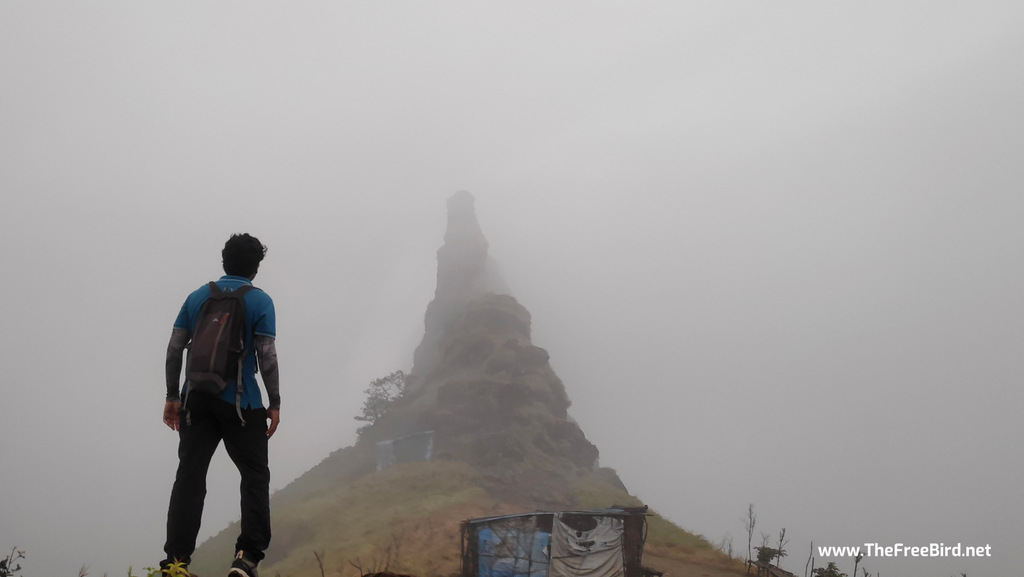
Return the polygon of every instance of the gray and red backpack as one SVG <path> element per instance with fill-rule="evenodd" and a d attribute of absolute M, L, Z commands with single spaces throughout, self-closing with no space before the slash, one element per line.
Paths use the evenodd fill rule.
<path fill-rule="evenodd" d="M 232 291 L 224 291 L 212 281 L 208 284 L 211 295 L 202 305 L 195 321 L 189 346 L 186 365 L 187 395 L 193 391 L 217 395 L 221 394 L 232 381 L 237 384 L 236 407 L 241 418 L 240 402 L 242 389 L 242 366 L 248 351 L 245 346 L 246 336 L 246 309 L 244 299 L 245 294 L 256 287 L 243 285 Z"/>

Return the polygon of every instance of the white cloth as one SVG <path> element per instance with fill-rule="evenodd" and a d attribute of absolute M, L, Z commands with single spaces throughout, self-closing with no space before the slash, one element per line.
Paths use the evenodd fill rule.
<path fill-rule="evenodd" d="M 623 550 L 623 523 L 621 519 L 601 516 L 595 517 L 597 524 L 595 528 L 588 531 L 578 531 L 566 525 L 559 514 L 553 521 L 551 540 L 551 556 L 549 568 L 549 577 L 623 577 L 625 573 Z"/>

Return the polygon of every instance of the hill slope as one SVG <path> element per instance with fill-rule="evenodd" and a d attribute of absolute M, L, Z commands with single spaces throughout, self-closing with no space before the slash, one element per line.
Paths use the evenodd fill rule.
<path fill-rule="evenodd" d="M 507 484 L 464 463 L 449 461 L 400 464 L 380 472 L 325 486 L 296 499 L 282 491 L 274 497 L 274 542 L 261 568 L 262 574 L 297 577 L 320 575 L 315 552 L 322 556 L 325 575 L 359 575 L 355 567 L 360 565 L 364 573 L 384 568 L 385 562 L 391 571 L 428 577 L 456 575 L 460 567 L 460 547 L 459 524 L 463 519 L 538 510 L 528 494 L 507 491 Z M 700 536 L 692 535 L 653 514 L 649 519 L 649 531 L 644 556 L 645 564 L 674 575 L 734 576 L 743 572 L 742 567 L 719 552 Z M 557 508 L 578 509 L 605 507 L 612 503 L 629 506 L 640 505 L 639 501 L 609 482 L 610 471 L 603 469 L 580 477 L 560 494 L 565 499 Z M 199 575 L 224 574 L 238 528 L 235 524 L 205 543 L 197 554 L 193 569 Z M 217 551 L 212 563 L 206 560 Z"/>
<path fill-rule="evenodd" d="M 354 576 L 384 568 L 426 577 L 453 575 L 459 571 L 461 547 L 459 525 L 463 519 L 532 511 L 642 505 L 628 493 L 613 469 L 597 468 L 599 451 L 567 413 L 570 402 L 564 387 L 549 365 L 548 353 L 530 342 L 530 313 L 504 291 L 504 283 L 490 266 L 487 242 L 479 228 L 469 193 L 457 193 L 448 201 L 448 224 L 444 244 L 438 252 L 438 277 L 435 297 L 426 310 L 424 339 L 417 348 L 405 395 L 361 435 L 356 445 L 336 452 L 272 497 L 274 537 L 260 570 L 263 574 L 302 577 L 320 575 L 319 555 L 324 575 Z M 743 571 L 742 566 L 714 549 L 707 541 L 653 515 L 649 520 L 645 564 L 675 575 L 735 575 Z M 195 554 L 192 569 L 200 575 L 224 574 L 238 529 L 235 524 L 205 543 Z M 393 448 L 394 465 L 382 468 L 378 447 Z"/>

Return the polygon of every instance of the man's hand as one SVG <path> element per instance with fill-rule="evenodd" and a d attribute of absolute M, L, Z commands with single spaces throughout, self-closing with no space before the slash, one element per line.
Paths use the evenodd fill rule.
<path fill-rule="evenodd" d="M 266 435 L 268 439 L 273 436 L 278 427 L 280 419 L 280 409 L 269 409 L 267 412 L 267 416 L 270 420 L 270 423 L 266 432 Z"/>
<path fill-rule="evenodd" d="M 163 422 L 170 428 L 175 431 L 179 430 L 180 420 L 179 414 L 181 409 L 181 405 L 180 401 L 166 401 L 163 412 Z"/>

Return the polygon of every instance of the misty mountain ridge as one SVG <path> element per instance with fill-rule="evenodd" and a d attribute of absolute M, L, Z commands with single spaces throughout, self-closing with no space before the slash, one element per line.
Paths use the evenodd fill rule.
<path fill-rule="evenodd" d="M 531 342 L 531 314 L 507 292 L 507 286 L 495 269 L 475 213 L 473 195 L 460 191 L 447 200 L 447 229 L 438 256 L 437 288 L 424 316 L 424 337 L 414 353 L 413 367 L 406 379 L 405 393 L 378 420 L 362 430 L 355 445 L 336 451 L 272 497 L 274 537 L 260 570 L 265 575 L 308 576 L 323 574 L 352 576 L 384 569 L 425 577 L 458 574 L 460 562 L 459 522 L 468 518 L 545 510 L 581 509 L 643 505 L 630 495 L 614 470 L 598 466 L 599 451 L 567 413 L 570 403 L 565 387 L 550 366 L 548 352 Z M 732 575 L 743 567 L 714 548 L 702 537 L 688 533 L 655 515 L 651 515 L 644 564 L 673 574 Z M 237 531 L 237 522 L 203 544 L 194 555 L 192 569 L 199 575 L 222 573 L 230 560 Z"/>

